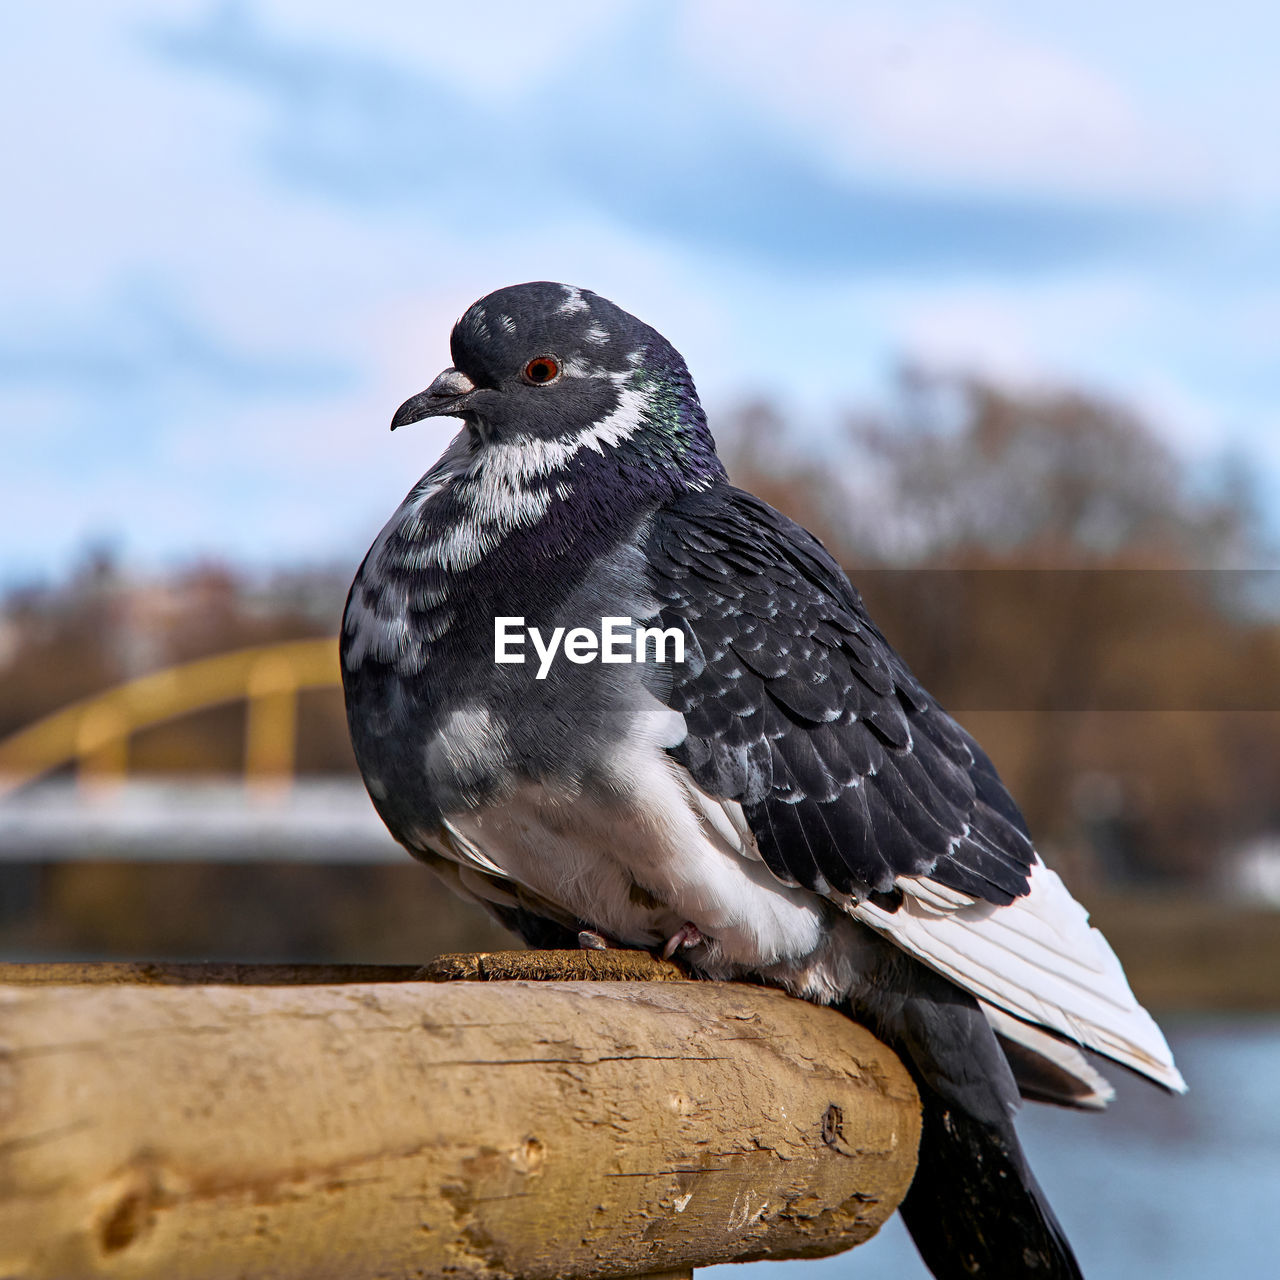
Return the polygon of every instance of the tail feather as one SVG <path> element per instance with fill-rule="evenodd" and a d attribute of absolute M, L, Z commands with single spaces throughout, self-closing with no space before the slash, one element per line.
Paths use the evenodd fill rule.
<path fill-rule="evenodd" d="M 985 1017 L 995 1032 L 1019 1087 L 1022 1098 L 1089 1110 L 1102 1110 L 1115 1098 L 1115 1090 L 1104 1076 L 1096 1070 L 1077 1047 L 1046 1030 L 1023 1022 L 992 1006 L 979 1002 Z"/>
<path fill-rule="evenodd" d="M 995 1033 L 978 1001 L 946 978 L 899 952 L 887 953 L 861 993 L 855 1009 L 894 1048 L 916 1081 L 924 1115 L 916 1175 L 900 1211 L 923 1259 L 938 1280 L 1081 1280 L 1081 1271 L 1063 1231 L 1027 1164 L 1012 1121 L 1020 1102 L 1019 1085 Z"/>
<path fill-rule="evenodd" d="M 900 1211 L 919 1252 L 937 1280 L 971 1280 L 975 1277 L 1038 1280 L 1082 1280 L 1082 1273 L 1062 1229 L 1024 1158 L 1010 1123 L 1005 1134 L 946 1102 L 920 1081 L 923 1121 L 918 1170 Z"/>

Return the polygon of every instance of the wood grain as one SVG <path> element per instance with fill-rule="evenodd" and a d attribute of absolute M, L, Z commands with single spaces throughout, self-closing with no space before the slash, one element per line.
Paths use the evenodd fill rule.
<path fill-rule="evenodd" d="M 13 966 L 0 967 L 0 1277 L 41 1277 L 254 1277 L 601 1277 L 677 1271 L 723 1261 L 832 1254 L 868 1238 L 895 1208 L 912 1178 L 919 1125 L 915 1094 L 905 1071 L 886 1048 L 843 1016 L 762 988 L 686 981 L 399 981 L 249 982 L 225 972 L 206 984 L 138 970 L 132 980 L 13 981 Z M 520 962 L 556 970 L 547 959 Z"/>

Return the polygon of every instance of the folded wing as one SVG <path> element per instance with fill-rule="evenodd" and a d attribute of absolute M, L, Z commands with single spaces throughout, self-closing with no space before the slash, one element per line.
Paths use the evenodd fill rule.
<path fill-rule="evenodd" d="M 1158 1027 L 1135 1000 L 1114 954 L 1054 873 L 1041 863 L 1016 806 L 981 748 L 927 693 L 871 621 L 856 591 L 817 539 L 754 497 L 722 484 L 661 511 L 648 536 L 646 555 L 665 626 L 680 626 L 686 634 L 686 662 L 673 666 L 672 707 L 684 715 L 689 734 L 669 752 L 687 769 L 696 788 L 723 806 L 722 834 L 765 862 L 779 880 L 823 894 L 979 999 L 1003 1040 L 1040 1059 L 1048 1080 L 1055 1068 L 1075 1075 L 1076 1105 L 1101 1105 L 1108 1087 L 1064 1038 L 1128 1065 L 1171 1089 L 1185 1088 Z"/>

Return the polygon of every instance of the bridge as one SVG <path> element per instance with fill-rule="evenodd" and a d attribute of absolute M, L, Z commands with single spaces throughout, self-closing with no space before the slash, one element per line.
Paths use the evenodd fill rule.
<path fill-rule="evenodd" d="M 79 778 L 90 782 L 123 778 L 128 773 L 130 736 L 168 721 L 219 705 L 244 700 L 247 705 L 245 737 L 245 775 L 248 780 L 279 780 L 292 774 L 296 758 L 298 694 L 304 690 L 341 687 L 336 638 L 326 637 L 245 648 L 156 671 L 69 705 L 0 741 L 0 799 L 45 775 L 72 763 Z"/>
<path fill-rule="evenodd" d="M 241 649 L 156 671 L 67 706 L 0 741 L 0 862 L 97 860 L 170 861 L 191 859 L 217 861 L 398 862 L 406 856 L 382 826 L 357 777 L 295 777 L 298 730 L 297 701 L 302 692 L 340 688 L 336 638 L 326 637 Z M 130 737 L 180 717 L 239 700 L 246 705 L 243 779 L 140 778 L 130 772 Z M 55 776 L 69 766 L 72 777 Z"/>

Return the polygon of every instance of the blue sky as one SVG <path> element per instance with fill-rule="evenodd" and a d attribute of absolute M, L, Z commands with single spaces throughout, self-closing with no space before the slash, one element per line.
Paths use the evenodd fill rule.
<path fill-rule="evenodd" d="M 1078 383 L 1130 401 L 1186 456 L 1209 464 L 1227 449 L 1247 456 L 1280 526 L 1280 91 L 1274 71 L 1280 10 L 1260 3 L 848 3 L 801 0 L 787 7 L 728 2 L 425 5 L 123 1 L 111 5 L 52 3 L 15 10 L 0 55 L 0 152 L 7 180 L 0 251 L 0 582 L 61 570 L 89 540 L 109 540 L 143 569 L 210 553 L 257 563 L 355 558 L 447 437 L 447 423 L 388 435 L 391 410 L 446 365 L 448 326 L 474 297 L 516 279 L 559 278 L 599 290 L 658 326 L 685 352 L 712 414 L 756 392 L 776 396 L 820 441 L 841 407 L 875 400 L 902 358 L 980 370 L 1019 383 Z"/>

